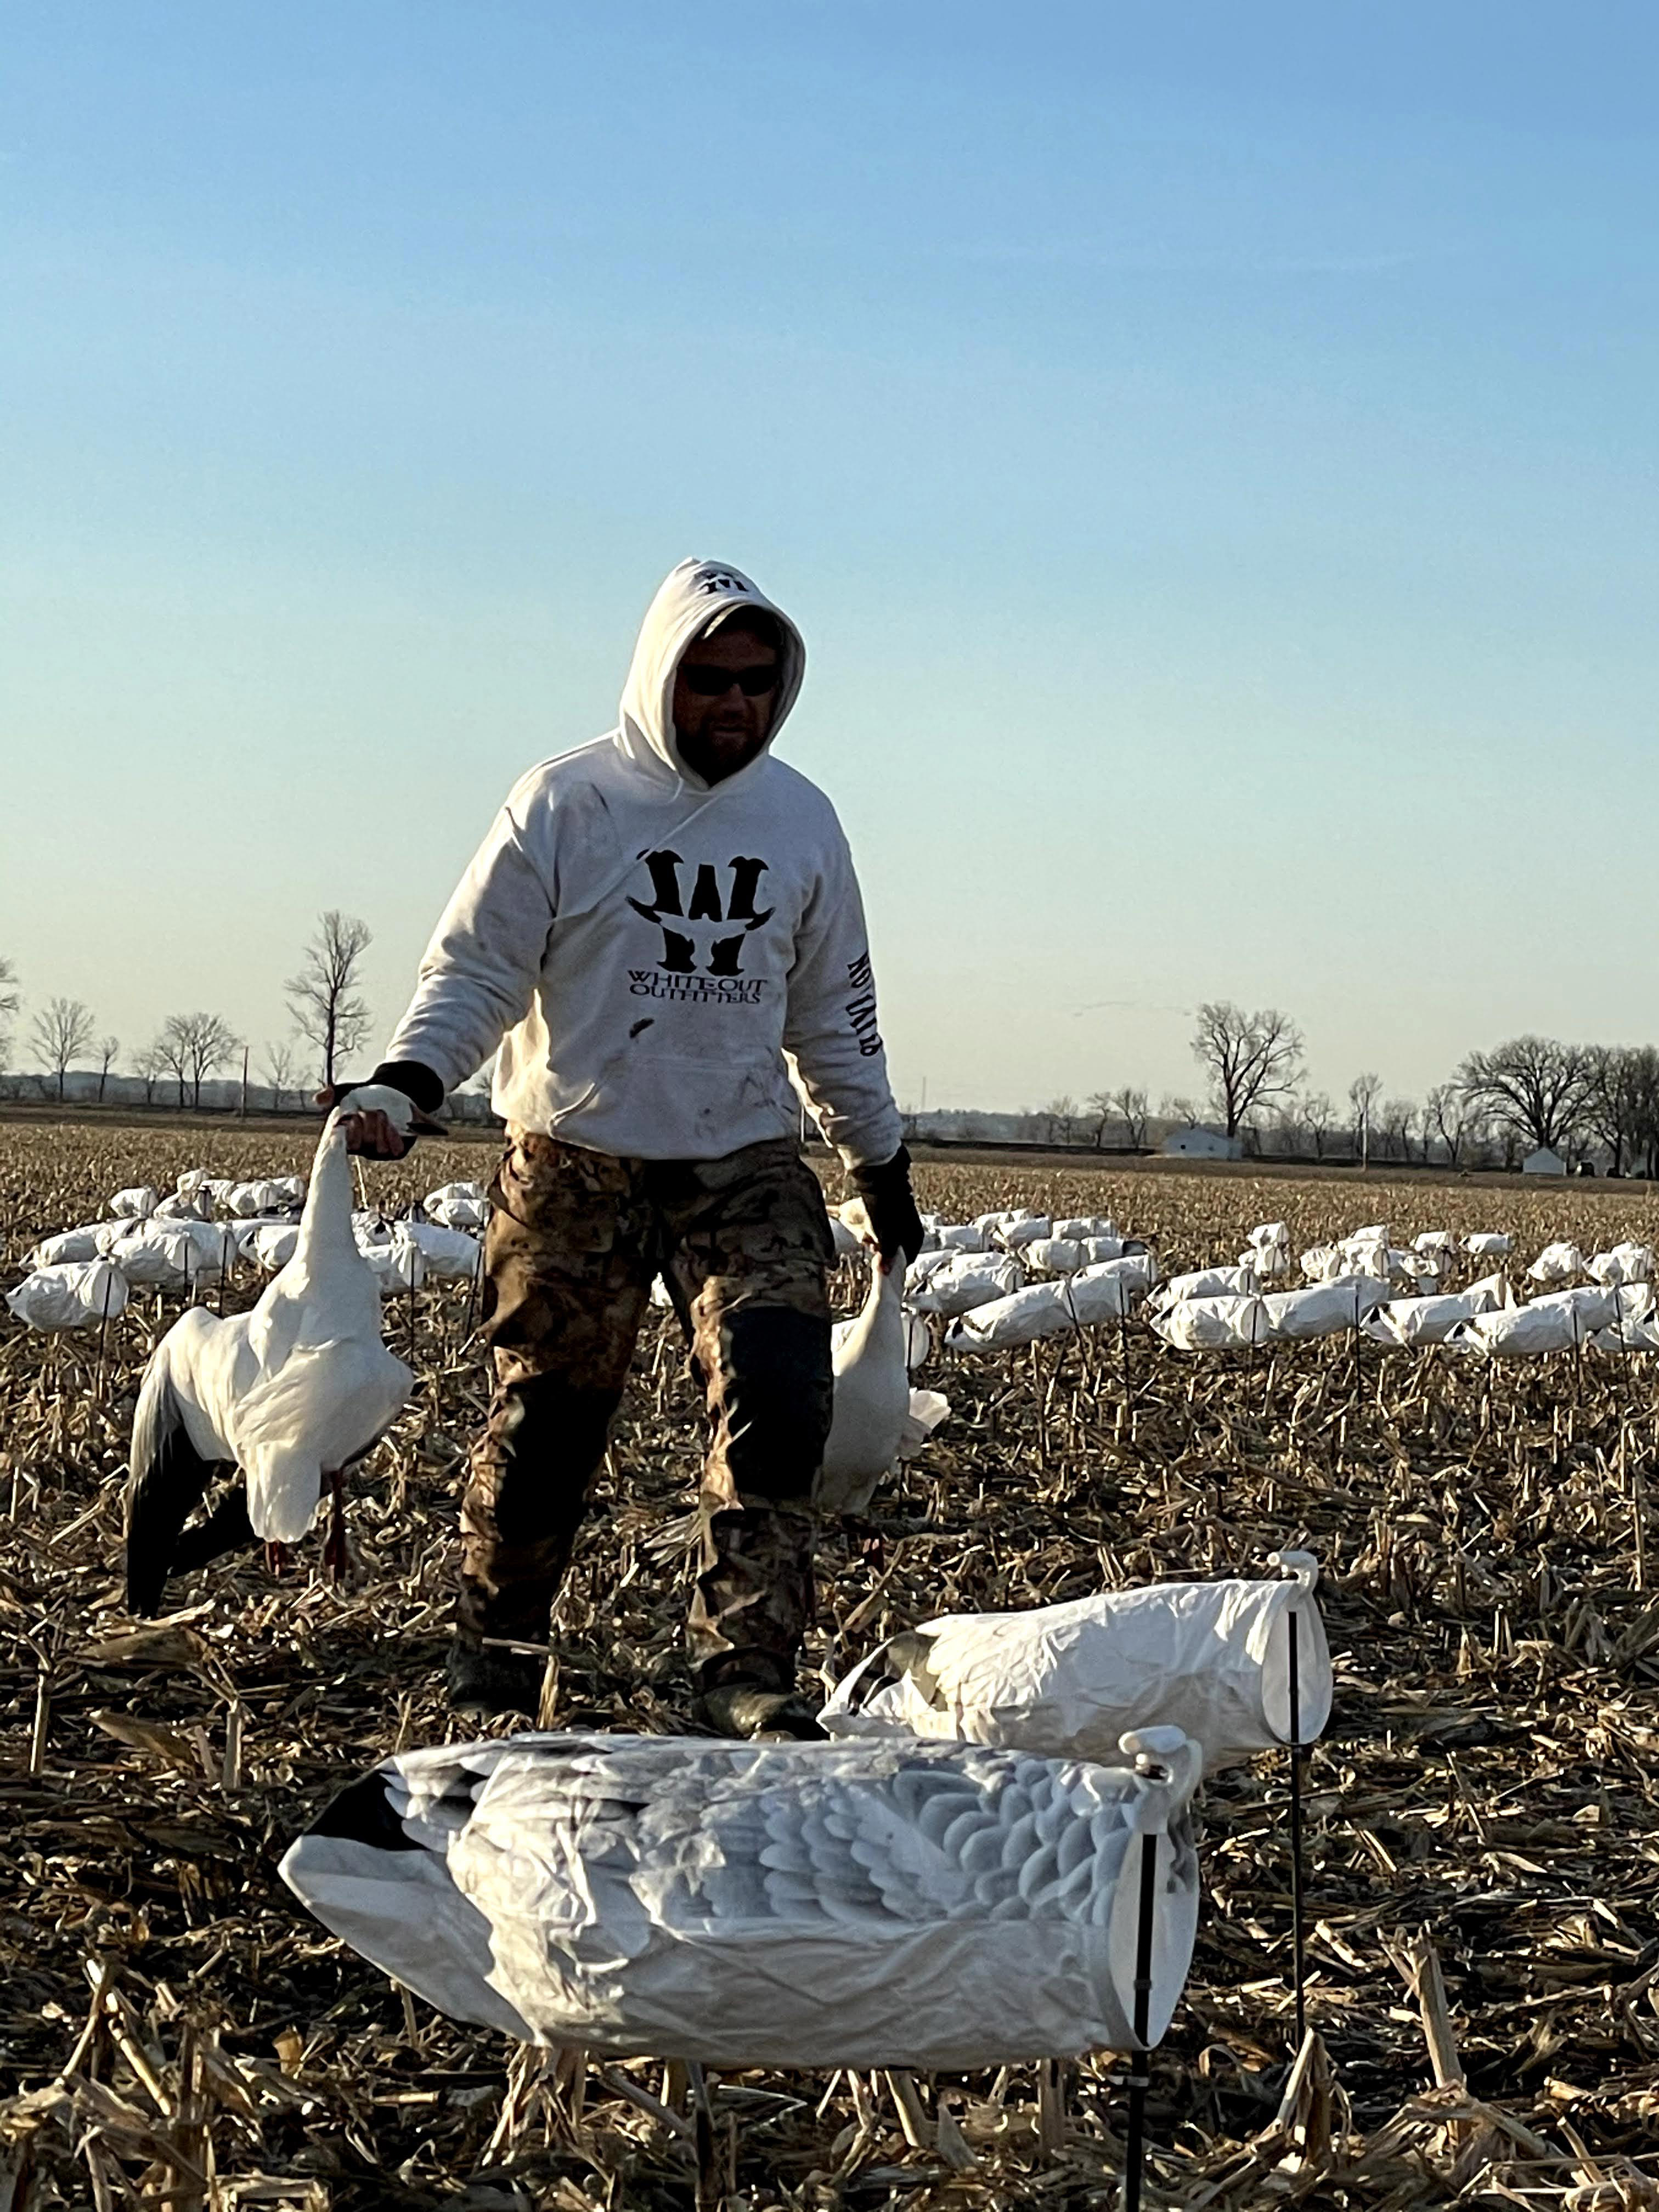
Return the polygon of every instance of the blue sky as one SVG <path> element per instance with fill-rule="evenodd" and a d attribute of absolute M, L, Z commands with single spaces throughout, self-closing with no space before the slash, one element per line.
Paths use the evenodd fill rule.
<path fill-rule="evenodd" d="M 33 1006 L 64 992 L 135 1046 L 173 1009 L 216 1007 L 258 1044 L 284 1027 L 280 988 L 319 907 L 339 904 L 373 926 L 372 998 L 389 1030 L 432 919 L 519 769 L 609 726 L 637 618 L 662 572 L 689 552 L 744 564 L 801 622 L 810 675 L 783 750 L 837 799 L 864 877 L 896 1082 L 904 1102 L 1012 1107 L 1127 1081 L 1193 1091 L 1186 1009 L 1211 996 L 1285 1006 L 1304 1026 L 1315 1081 L 1339 1093 L 1361 1066 L 1419 1096 L 1469 1048 L 1528 1026 L 1601 1041 L 1659 1036 L 1653 909 L 1659 257 L 1652 98 L 1659 21 L 1648 6 L 980 5 L 974 0 L 739 0 L 720 9 L 356 0 L 349 8 L 20 0 L 0 80 L 0 935 Z"/>

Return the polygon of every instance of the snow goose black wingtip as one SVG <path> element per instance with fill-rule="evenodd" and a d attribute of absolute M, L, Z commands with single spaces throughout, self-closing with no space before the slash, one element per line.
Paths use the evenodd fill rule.
<path fill-rule="evenodd" d="M 447 2015 L 494 2029 L 525 2043 L 537 2040 L 529 2023 L 490 1982 L 495 1968 L 490 1922 L 456 1885 L 444 1856 L 404 1826 L 397 1764 L 392 1761 L 349 1784 L 332 1799 L 312 1828 L 290 1844 L 277 1869 L 284 1883 L 310 1913 L 332 1935 Z"/>
<path fill-rule="evenodd" d="M 136 1616 L 149 1618 L 161 1612 L 167 1582 L 174 1571 L 181 1534 L 191 1513 L 202 1501 L 216 1469 L 229 1462 L 205 1460 L 193 1447 L 171 1370 L 169 1348 L 175 1332 L 171 1332 L 152 1356 L 142 1385 L 135 1418 L 126 1497 L 125 1571 L 128 1610 Z M 202 1316 L 194 1333 L 212 1325 L 213 1317 L 195 1308 L 175 1328 Z"/>

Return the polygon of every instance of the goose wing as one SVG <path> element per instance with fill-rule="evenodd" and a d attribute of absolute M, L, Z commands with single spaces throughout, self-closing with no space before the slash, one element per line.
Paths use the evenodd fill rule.
<path fill-rule="evenodd" d="M 129 1610 L 144 1616 L 159 1611 L 185 1521 L 204 1496 L 211 1479 L 235 1455 L 228 1448 L 215 1451 L 215 1427 L 201 1407 L 198 1376 L 220 1322 L 197 1307 L 184 1314 L 157 1346 L 146 1366 L 135 1415 L 126 1497 L 125 1575 Z"/>
<path fill-rule="evenodd" d="M 400 1410 L 414 1382 L 411 1370 L 389 1352 L 377 1335 L 371 1342 L 352 1338 L 295 1346 L 278 1366 L 262 1373 L 236 1403 L 229 1429 L 237 1460 L 247 1475 L 249 1517 L 257 1534 L 282 1541 L 296 1541 L 309 1526 L 320 1497 L 322 1476 L 342 1468 L 370 1449 Z"/>

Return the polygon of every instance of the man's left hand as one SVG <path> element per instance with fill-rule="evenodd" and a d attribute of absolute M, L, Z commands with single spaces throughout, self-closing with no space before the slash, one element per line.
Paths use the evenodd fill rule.
<path fill-rule="evenodd" d="M 911 1187 L 909 1154 L 902 1145 L 890 1160 L 878 1165 L 860 1165 L 852 1170 L 852 1179 L 863 1200 L 882 1259 L 889 1262 L 913 1259 L 922 1249 L 925 1232 Z"/>

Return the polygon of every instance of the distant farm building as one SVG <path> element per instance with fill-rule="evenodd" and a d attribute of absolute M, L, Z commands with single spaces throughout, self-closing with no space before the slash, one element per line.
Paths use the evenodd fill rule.
<path fill-rule="evenodd" d="M 1525 1174 L 1557 1176 L 1565 1176 L 1568 1172 L 1567 1164 L 1557 1152 L 1548 1147 L 1540 1147 L 1527 1157 L 1522 1163 L 1522 1172 Z"/>
<path fill-rule="evenodd" d="M 1240 1139 L 1197 1124 L 1172 1131 L 1164 1139 L 1161 1150 L 1166 1157 L 1223 1160 L 1240 1159 L 1243 1152 Z"/>

